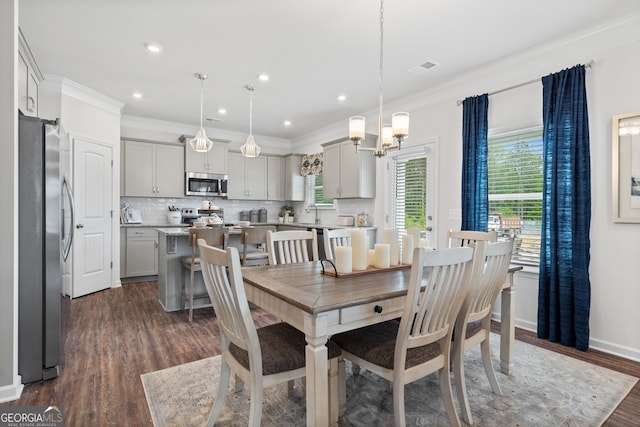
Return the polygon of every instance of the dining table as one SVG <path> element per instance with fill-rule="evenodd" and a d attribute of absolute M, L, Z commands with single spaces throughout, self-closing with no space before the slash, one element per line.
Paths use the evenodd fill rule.
<path fill-rule="evenodd" d="M 358 271 L 353 274 L 337 275 L 327 261 L 314 261 L 301 263 L 254 267 L 244 267 L 242 271 L 247 299 L 251 302 L 303 332 L 306 337 L 306 426 L 325 426 L 337 424 L 337 407 L 328 403 L 328 380 L 327 341 L 334 334 L 401 317 L 405 302 L 411 269 L 409 265 L 401 265 L 387 269 Z M 500 348 L 501 370 L 510 374 L 513 364 L 513 352 L 515 309 L 515 289 L 514 272 L 521 270 L 522 266 L 511 266 L 502 292 L 501 309 L 501 343 Z"/>

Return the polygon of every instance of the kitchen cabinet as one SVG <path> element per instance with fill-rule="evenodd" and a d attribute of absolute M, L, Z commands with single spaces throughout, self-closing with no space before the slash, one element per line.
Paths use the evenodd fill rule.
<path fill-rule="evenodd" d="M 125 196 L 134 197 L 160 197 L 177 198 L 184 197 L 185 190 L 184 183 L 185 176 L 184 171 L 184 146 L 176 144 L 166 144 L 135 140 L 125 140 Z"/>
<path fill-rule="evenodd" d="M 130 277 L 154 275 L 158 275 L 158 234 L 156 230 L 151 228 L 136 228 L 126 228 L 126 261 L 125 276 Z"/>
<path fill-rule="evenodd" d="M 284 200 L 291 201 L 304 201 L 305 193 L 305 178 L 300 174 L 301 163 L 303 155 L 299 154 L 292 154 L 285 157 Z"/>
<path fill-rule="evenodd" d="M 228 165 L 229 169 L 227 198 L 239 200 L 267 200 L 267 183 L 268 173 L 267 156 L 262 156 L 251 158 L 246 158 L 240 153 L 228 152 Z"/>
<path fill-rule="evenodd" d="M 38 116 L 39 97 L 39 85 L 43 78 L 42 74 L 21 30 L 20 29 L 19 35 L 18 70 L 18 105 L 19 109 L 24 115 L 31 116 Z"/>
<path fill-rule="evenodd" d="M 323 194 L 325 198 L 337 199 L 344 198 L 375 198 L 376 158 L 370 151 L 356 151 L 353 142 L 347 139 L 343 139 L 323 144 Z M 367 134 L 361 146 L 368 147 L 375 147 L 377 136 Z"/>
<path fill-rule="evenodd" d="M 228 141 L 217 140 L 213 139 L 213 145 L 210 151 L 203 153 L 194 151 L 189 144 L 190 137 L 185 137 L 184 135 L 179 138 L 185 145 L 185 172 L 192 172 L 227 175 L 228 171 Z"/>
<path fill-rule="evenodd" d="M 275 156 L 267 156 L 267 200 L 283 201 L 285 194 L 285 160 L 283 157 Z"/>

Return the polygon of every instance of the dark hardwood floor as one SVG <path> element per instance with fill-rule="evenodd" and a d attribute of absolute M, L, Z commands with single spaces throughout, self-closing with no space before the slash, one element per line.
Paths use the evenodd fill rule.
<path fill-rule="evenodd" d="M 65 426 L 152 426 L 151 420 L 140 378 L 142 374 L 212 356 L 219 353 L 218 332 L 212 308 L 195 310 L 193 324 L 187 322 L 187 312 L 165 313 L 156 298 L 156 281 L 129 284 L 76 299 L 71 301 L 71 315 L 64 353 L 64 363 L 59 377 L 52 380 L 26 385 L 20 399 L 3 405 L 57 405 L 65 407 Z M 640 378 L 640 364 L 596 351 L 583 352 L 538 339 L 533 333 L 517 330 L 516 338 L 541 347 Z M 634 388 L 605 423 L 607 427 L 640 425 L 640 387 L 637 383 Z M 276 319 L 258 309 L 254 309 L 254 318 L 258 326 L 269 324 Z"/>

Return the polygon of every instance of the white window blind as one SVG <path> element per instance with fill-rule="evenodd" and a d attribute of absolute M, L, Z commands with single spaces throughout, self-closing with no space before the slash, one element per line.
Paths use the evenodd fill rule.
<path fill-rule="evenodd" d="M 537 128 L 488 137 L 489 229 L 497 232 L 499 238 L 514 238 L 513 262 L 528 264 L 538 264 L 540 255 L 540 239 L 542 219 L 543 151 L 542 128 Z"/>
<path fill-rule="evenodd" d="M 306 196 L 307 204 L 310 205 L 333 207 L 333 199 L 325 199 L 323 196 L 323 173 L 313 175 L 308 175 L 305 177 L 306 191 Z"/>
<path fill-rule="evenodd" d="M 395 156 L 390 163 L 391 174 L 395 179 L 391 189 L 392 205 L 392 214 L 391 227 L 396 228 L 399 235 L 405 232 L 408 227 L 418 227 L 422 230 L 426 229 L 427 207 L 427 156 L 424 152 L 411 154 Z"/>

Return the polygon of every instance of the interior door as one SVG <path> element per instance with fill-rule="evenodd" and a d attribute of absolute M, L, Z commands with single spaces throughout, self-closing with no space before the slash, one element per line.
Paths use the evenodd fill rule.
<path fill-rule="evenodd" d="M 76 209 L 75 214 L 75 234 L 73 246 L 73 270 L 72 297 L 77 297 L 105 289 L 110 288 L 112 281 L 112 199 L 112 180 L 113 176 L 112 159 L 113 153 L 111 147 L 100 143 L 79 138 L 73 138 L 73 183 Z"/>

